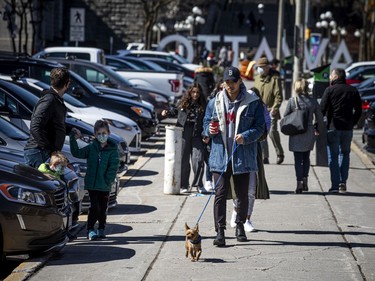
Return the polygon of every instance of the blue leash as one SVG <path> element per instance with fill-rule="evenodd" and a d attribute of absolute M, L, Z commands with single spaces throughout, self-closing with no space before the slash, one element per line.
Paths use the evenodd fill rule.
<path fill-rule="evenodd" d="M 212 190 L 210 195 L 199 217 L 197 221 L 196 225 L 198 225 L 207 207 L 210 200 L 216 189 L 217 185 L 220 180 L 222 176 L 225 171 L 223 171 L 220 175 L 218 179 L 215 183 L 213 190 Z M 226 168 L 233 157 L 234 153 L 239 145 L 238 146 L 235 140 L 234 142 L 234 147 L 232 152 L 226 164 Z"/>

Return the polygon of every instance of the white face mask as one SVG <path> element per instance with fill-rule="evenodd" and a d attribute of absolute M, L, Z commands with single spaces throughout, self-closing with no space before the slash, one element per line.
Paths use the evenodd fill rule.
<path fill-rule="evenodd" d="M 64 173 L 64 169 L 65 169 L 62 165 L 58 165 L 55 167 L 55 171 L 60 175 L 63 175 Z"/>
<path fill-rule="evenodd" d="M 265 74 L 264 73 L 264 69 L 260 67 L 257 67 L 257 72 L 261 75 Z"/>
<path fill-rule="evenodd" d="M 106 134 L 101 134 L 97 136 L 98 141 L 101 143 L 105 143 L 108 139 L 108 135 Z"/>

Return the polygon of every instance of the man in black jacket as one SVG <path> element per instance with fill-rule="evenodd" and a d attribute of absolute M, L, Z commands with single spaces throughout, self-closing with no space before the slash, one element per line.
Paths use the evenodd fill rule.
<path fill-rule="evenodd" d="M 328 158 L 329 165 L 331 176 L 331 187 L 329 192 L 336 193 L 346 191 L 346 183 L 349 171 L 349 159 L 351 141 L 353 136 L 353 127 L 358 121 L 362 113 L 361 100 L 357 89 L 351 86 L 346 84 L 346 75 L 344 69 L 337 68 L 332 70 L 330 76 L 331 86 L 326 89 L 321 100 L 321 106 L 322 112 L 326 119 L 327 130 Z"/>
<path fill-rule="evenodd" d="M 52 152 L 57 151 L 61 151 L 64 143 L 66 134 L 65 127 L 65 119 L 67 110 L 62 97 L 70 85 L 70 75 L 67 68 L 53 68 L 50 75 L 51 81 L 51 88 L 42 92 L 41 97 L 34 108 L 31 118 L 30 131 L 30 137 L 25 147 L 24 154 L 26 164 L 33 167 L 37 168 L 49 158 Z"/>

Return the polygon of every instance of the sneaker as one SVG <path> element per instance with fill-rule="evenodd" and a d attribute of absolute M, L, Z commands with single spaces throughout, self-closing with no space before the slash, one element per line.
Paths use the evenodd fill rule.
<path fill-rule="evenodd" d="M 104 232 L 104 229 L 98 229 L 97 232 L 97 237 L 100 238 L 106 238 L 106 236 Z"/>
<path fill-rule="evenodd" d="M 253 223 L 249 220 L 246 220 L 245 225 L 244 223 L 244 228 L 246 232 L 254 232 L 256 231 L 252 224 Z"/>
<path fill-rule="evenodd" d="M 212 192 L 213 188 L 212 182 L 210 181 L 206 181 L 205 184 L 205 190 L 208 192 Z"/>
<path fill-rule="evenodd" d="M 230 222 L 230 226 L 233 228 L 235 228 L 237 224 L 236 225 L 236 220 L 237 212 L 233 209 L 231 218 Z"/>
<path fill-rule="evenodd" d="M 264 158 L 263 160 L 263 164 L 269 164 L 270 163 L 268 158 Z"/>
<path fill-rule="evenodd" d="M 345 193 L 347 190 L 346 184 L 344 183 L 340 183 L 339 186 L 339 191 Z"/>
<path fill-rule="evenodd" d="M 190 192 L 189 189 L 185 188 L 182 188 L 180 191 L 181 194 L 186 194 Z"/>
<path fill-rule="evenodd" d="M 92 241 L 93 240 L 97 239 L 98 237 L 96 231 L 95 233 L 95 229 L 94 231 L 93 229 L 89 231 L 88 235 L 88 239 Z"/>
<path fill-rule="evenodd" d="M 204 187 L 197 187 L 197 192 L 203 194 L 207 194 L 208 193 Z"/>
<path fill-rule="evenodd" d="M 281 164 L 284 162 L 284 156 L 283 155 L 279 155 L 277 158 L 277 160 L 276 164 L 280 165 Z"/>
<path fill-rule="evenodd" d="M 331 193 L 339 193 L 339 189 L 335 188 L 330 188 L 328 192 Z"/>

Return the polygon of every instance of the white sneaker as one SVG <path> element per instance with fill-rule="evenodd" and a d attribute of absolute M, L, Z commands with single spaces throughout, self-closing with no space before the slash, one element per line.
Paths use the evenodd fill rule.
<path fill-rule="evenodd" d="M 256 231 L 251 222 L 252 221 L 246 220 L 245 225 L 244 223 L 244 228 L 246 232 L 252 232 Z"/>
<path fill-rule="evenodd" d="M 205 184 L 205 190 L 208 192 L 212 192 L 213 188 L 212 183 L 211 181 L 206 181 Z"/>
<path fill-rule="evenodd" d="M 233 209 L 231 218 L 230 222 L 230 226 L 233 228 L 235 228 L 237 226 L 236 221 L 237 212 L 234 210 Z"/>

